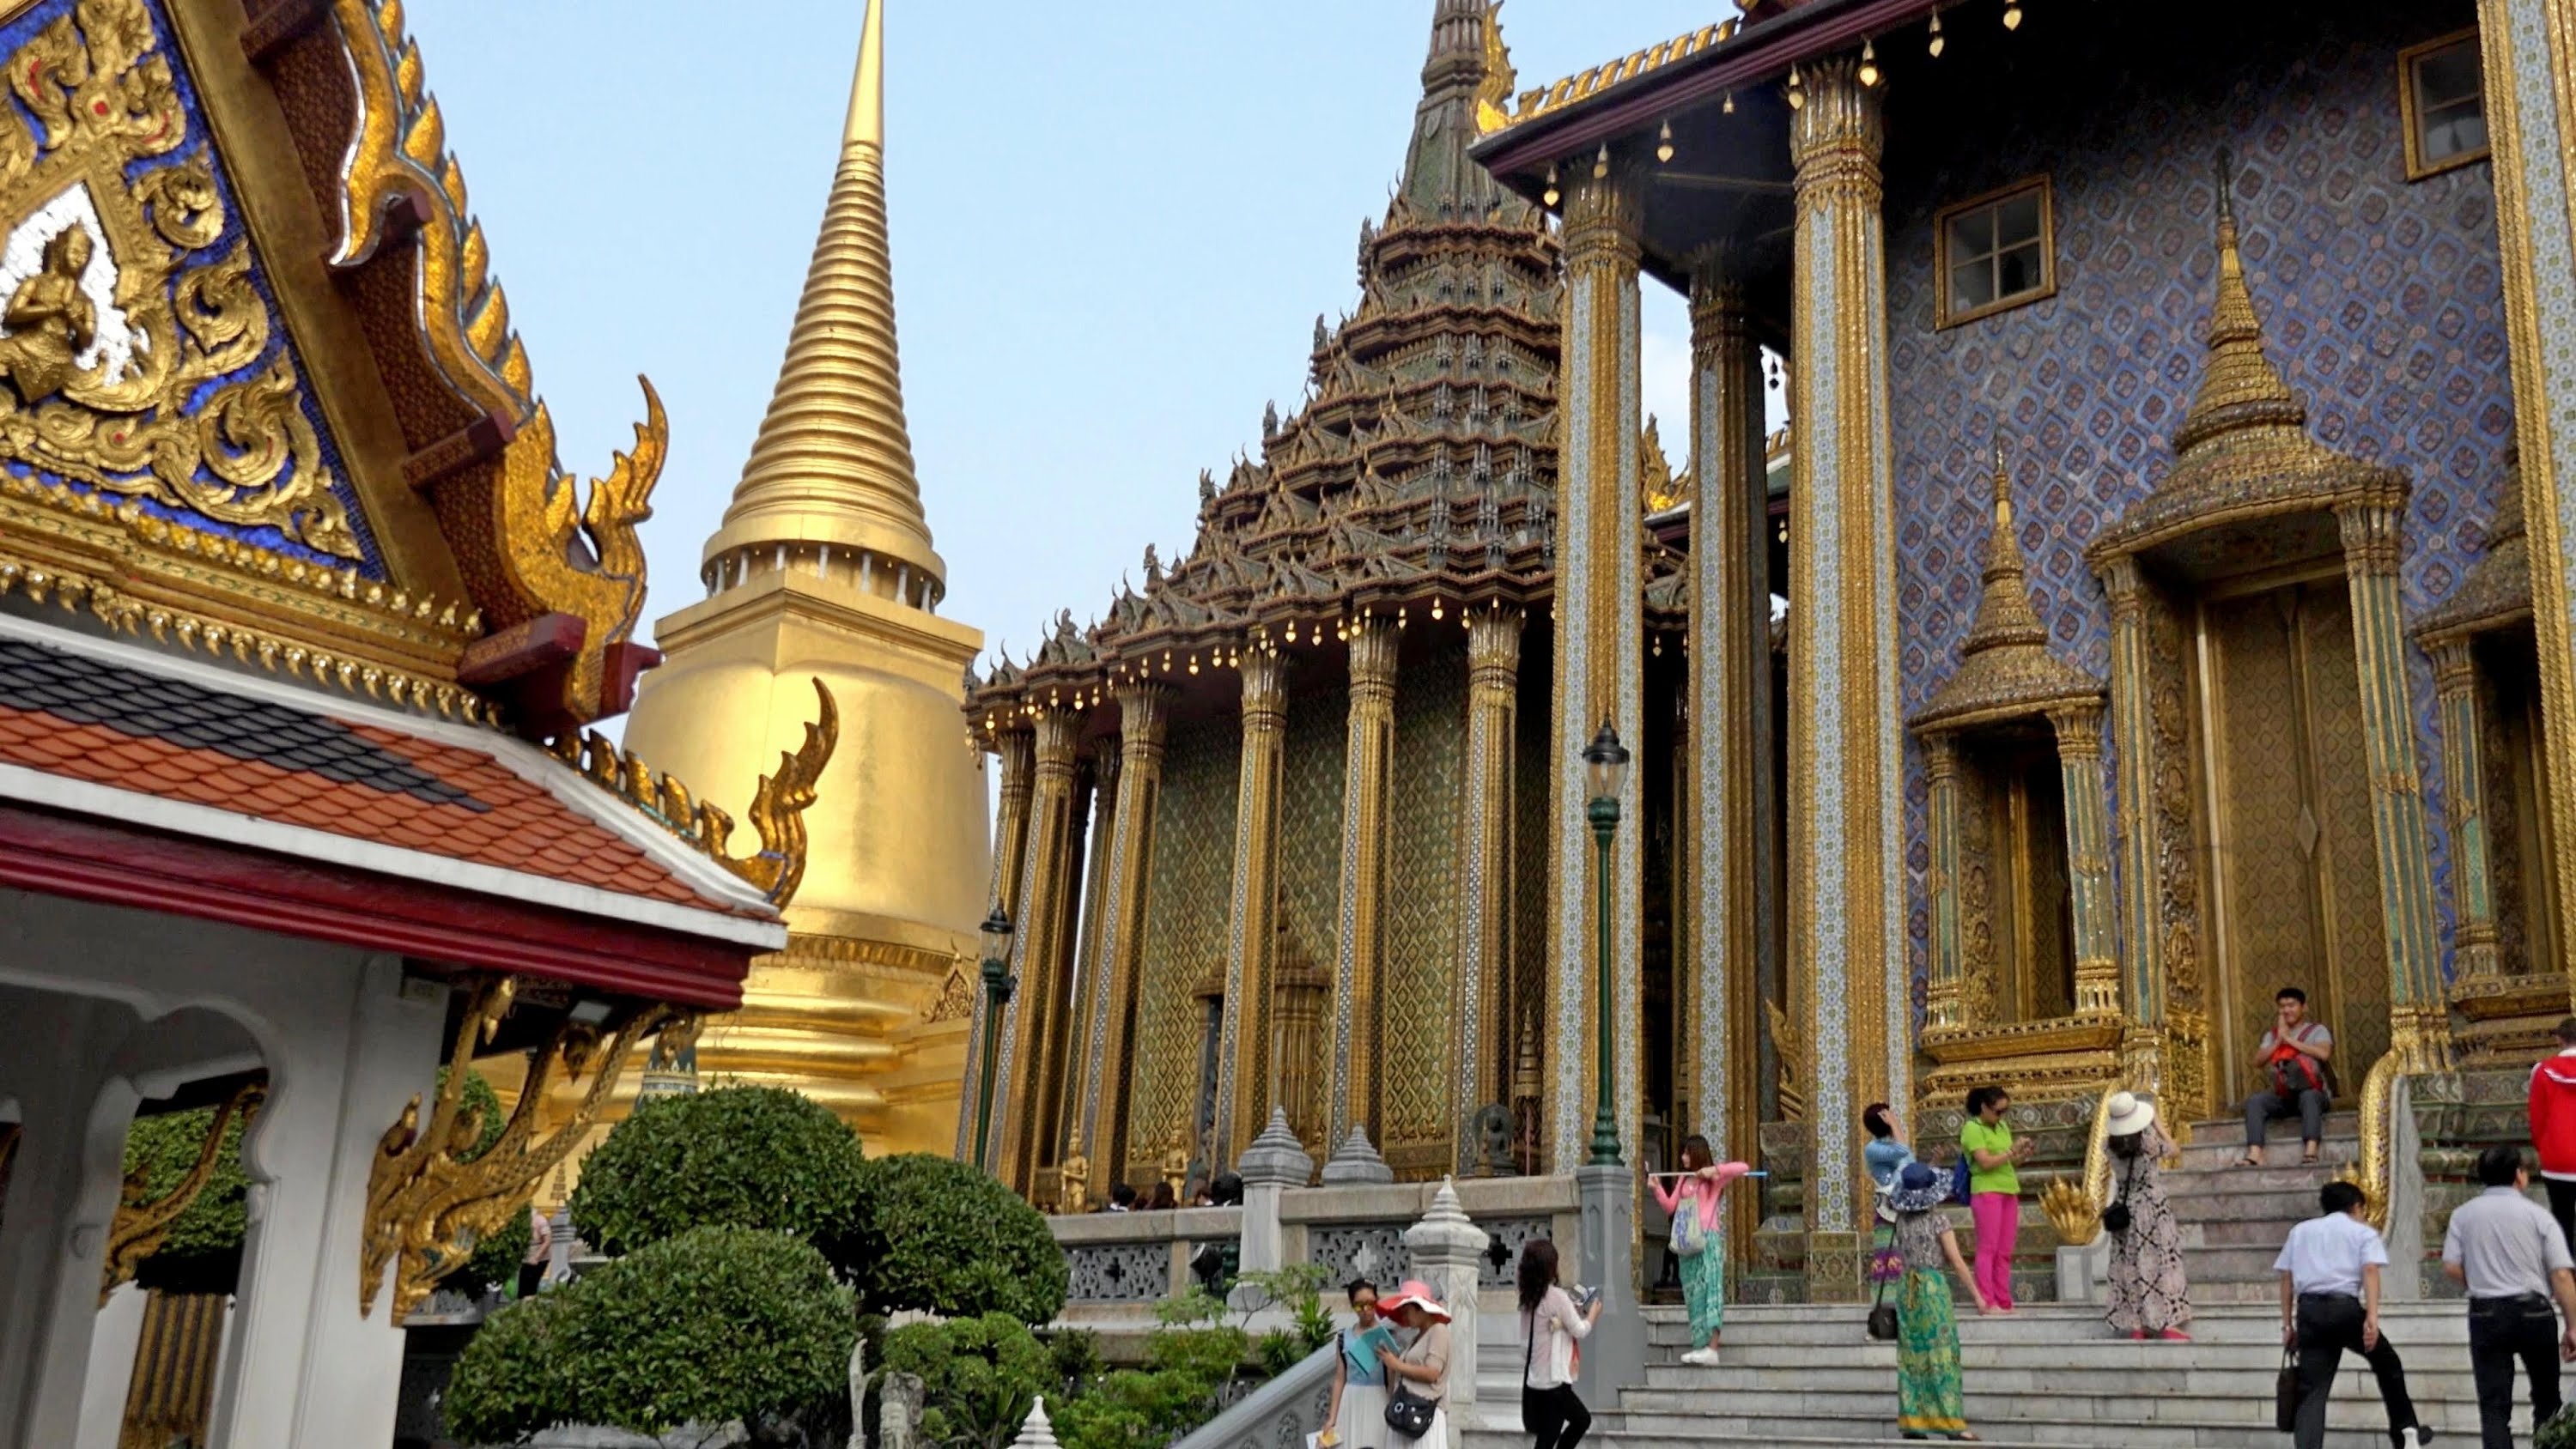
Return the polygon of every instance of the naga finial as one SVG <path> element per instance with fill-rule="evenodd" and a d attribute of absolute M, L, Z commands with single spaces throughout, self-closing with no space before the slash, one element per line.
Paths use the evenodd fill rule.
<path fill-rule="evenodd" d="M 830 689 L 818 678 L 811 680 L 819 698 L 818 720 L 806 725 L 803 745 L 793 753 L 783 752 L 778 770 L 761 778 L 748 814 L 762 846 L 758 854 L 739 860 L 723 855 L 724 841 L 720 835 L 707 841 L 720 863 L 765 893 L 772 904 L 784 907 L 792 898 L 806 867 L 807 839 L 802 816 L 817 798 L 817 785 L 838 743 L 838 708 Z"/>

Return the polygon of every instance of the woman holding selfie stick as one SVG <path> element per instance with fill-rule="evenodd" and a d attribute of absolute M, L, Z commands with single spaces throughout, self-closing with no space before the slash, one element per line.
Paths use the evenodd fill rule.
<path fill-rule="evenodd" d="M 1714 1163 L 1711 1146 L 1705 1137 L 1694 1133 L 1682 1143 L 1680 1174 L 1650 1175 L 1647 1181 L 1660 1207 L 1673 1216 L 1669 1244 L 1677 1259 L 1692 1333 L 1692 1349 L 1682 1356 L 1683 1363 L 1711 1367 L 1719 1362 L 1718 1341 L 1724 1314 L 1723 1249 L 1717 1246 L 1719 1201 L 1726 1184 L 1750 1171 L 1743 1162 Z M 1670 1191 L 1660 1179 L 1666 1175 L 1678 1180 Z"/>

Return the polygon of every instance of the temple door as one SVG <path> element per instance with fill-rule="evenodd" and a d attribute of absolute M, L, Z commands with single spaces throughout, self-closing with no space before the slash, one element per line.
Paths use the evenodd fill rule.
<path fill-rule="evenodd" d="M 2357 1092 L 2366 1069 L 2388 1047 L 2390 992 L 2350 603 L 2339 569 L 2298 583 L 2211 591 L 2197 610 L 2196 667 L 2202 771 L 2200 804 L 2217 983 L 2213 1046 L 2225 1100 L 2238 1101 L 2255 1088 L 2253 1046 L 2275 1012 L 2275 992 L 2293 984 L 2308 991 L 2311 1013 L 2335 1032 L 2337 1072 L 2346 1097 Z"/>

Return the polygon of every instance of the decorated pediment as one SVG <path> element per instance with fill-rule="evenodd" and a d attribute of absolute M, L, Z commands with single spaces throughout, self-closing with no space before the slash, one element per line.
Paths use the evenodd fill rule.
<path fill-rule="evenodd" d="M 148 0 L 43 0 L 0 26 L 13 105 L 0 107 L 0 464 L 19 477 L 77 498 L 92 498 L 286 558 L 383 581 L 385 566 L 308 381 L 309 373 L 279 313 L 232 181 L 215 149 L 164 13 Z"/>

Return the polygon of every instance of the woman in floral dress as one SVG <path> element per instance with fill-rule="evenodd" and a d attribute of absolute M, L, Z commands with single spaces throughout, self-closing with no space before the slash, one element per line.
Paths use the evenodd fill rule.
<path fill-rule="evenodd" d="M 1964 1418 L 1962 1365 L 1956 1315 L 1947 1273 L 1954 1272 L 1968 1286 L 1982 1312 L 1988 1304 L 1959 1250 L 1954 1233 L 1942 1209 L 1949 1193 L 1942 1173 L 1919 1162 L 1903 1168 L 1888 1204 L 1896 1215 L 1895 1241 L 1906 1267 L 1898 1299 L 1899 1430 L 1908 1439 L 1976 1440 Z"/>
<path fill-rule="evenodd" d="M 2125 1091 L 2109 1099 L 2107 1128 L 2112 1174 L 2112 1203 L 2127 1207 L 2127 1227 L 2111 1233 L 2107 1321 L 2115 1331 L 2137 1341 L 2153 1337 L 2174 1341 L 2189 1341 L 2183 1329 L 2190 1319 L 2181 1230 L 2162 1185 L 2160 1159 L 2176 1149 L 2157 1121 L 2154 1106 Z"/>

